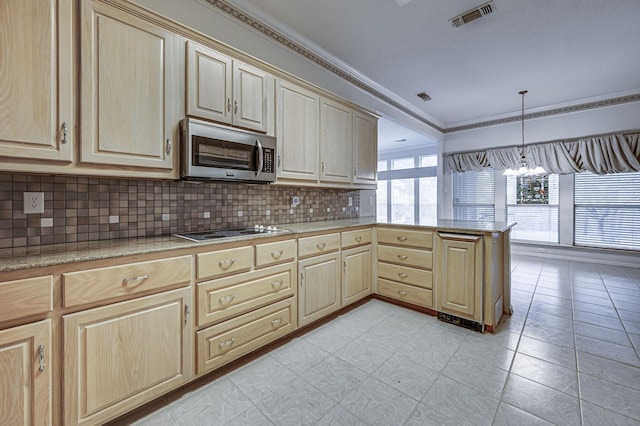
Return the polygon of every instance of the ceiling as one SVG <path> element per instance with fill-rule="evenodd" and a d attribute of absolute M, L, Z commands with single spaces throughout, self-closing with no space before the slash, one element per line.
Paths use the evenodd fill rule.
<path fill-rule="evenodd" d="M 481 0 L 231 0 L 233 4 L 285 31 L 287 35 L 295 35 L 311 49 L 316 45 L 399 97 L 424 117 L 444 129 L 514 115 L 521 107 L 520 89 L 530 90 L 525 99 L 527 110 L 543 110 L 640 93 L 640 0 L 493 0 L 494 12 L 458 28 L 452 27 L 450 19 L 485 2 Z M 433 99 L 424 103 L 415 94 L 425 91 Z"/>

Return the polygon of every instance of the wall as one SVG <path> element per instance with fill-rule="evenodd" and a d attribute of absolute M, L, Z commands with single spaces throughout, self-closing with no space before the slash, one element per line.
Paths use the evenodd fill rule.
<path fill-rule="evenodd" d="M 0 248 L 20 247 L 50 244 L 162 235 L 185 231 L 252 226 L 256 224 L 270 225 L 357 217 L 360 203 L 359 191 L 335 189 L 302 188 L 271 185 L 253 185 L 238 183 L 208 183 L 196 184 L 187 182 L 60 176 L 48 176 L 0 173 Z M 24 191 L 45 193 L 45 210 L 43 214 L 23 214 L 23 195 Z M 300 197 L 300 205 L 294 209 L 290 205 L 290 198 L 293 194 Z M 348 197 L 352 197 L 353 205 L 349 208 Z"/>

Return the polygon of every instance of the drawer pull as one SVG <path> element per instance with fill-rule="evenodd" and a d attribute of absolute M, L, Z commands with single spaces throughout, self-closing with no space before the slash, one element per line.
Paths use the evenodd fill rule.
<path fill-rule="evenodd" d="M 402 290 L 398 290 L 398 294 L 402 296 L 406 296 L 408 293 L 406 291 Z"/>
<path fill-rule="evenodd" d="M 222 305 L 230 303 L 235 298 L 235 294 L 231 294 L 231 295 L 224 296 L 219 298 L 219 303 Z"/>
<path fill-rule="evenodd" d="M 326 243 L 319 243 L 321 244 L 317 244 L 317 248 L 320 250 L 324 250 L 325 246 L 326 248 Z"/>
<path fill-rule="evenodd" d="M 190 314 L 190 312 L 189 305 L 185 304 L 184 309 L 184 324 L 187 325 L 189 320 Z"/>
<path fill-rule="evenodd" d="M 398 273 L 398 276 L 401 278 L 406 278 L 409 276 L 405 273 Z"/>
<path fill-rule="evenodd" d="M 122 280 L 122 284 L 125 286 L 129 284 L 131 282 L 138 281 L 142 281 L 146 280 L 150 278 L 150 275 L 147 274 L 147 275 L 135 277 L 126 278 Z"/>
<path fill-rule="evenodd" d="M 407 241 L 407 237 L 405 236 L 399 236 L 396 238 L 400 241 Z"/>
<path fill-rule="evenodd" d="M 271 320 L 272 326 L 277 327 L 281 325 L 283 321 L 282 317 L 281 317 Z"/>
<path fill-rule="evenodd" d="M 219 348 L 225 348 L 230 346 L 235 342 L 235 338 L 232 338 L 218 344 Z"/>
<path fill-rule="evenodd" d="M 218 262 L 219 266 L 224 269 L 228 268 L 234 264 L 236 260 L 234 259 L 228 259 L 226 260 L 222 260 Z"/>
<path fill-rule="evenodd" d="M 397 255 L 398 259 L 402 260 L 404 261 L 405 259 L 406 261 L 408 257 L 405 255 Z"/>
<path fill-rule="evenodd" d="M 361 242 L 362 240 L 362 236 L 359 236 L 355 237 L 356 242 Z"/>
<path fill-rule="evenodd" d="M 271 283 L 271 285 L 274 290 L 278 290 L 282 287 L 283 283 L 283 280 L 279 280 L 281 281 L 276 281 Z"/>
<path fill-rule="evenodd" d="M 42 344 L 38 346 L 39 358 L 39 371 L 44 371 L 45 369 L 45 346 Z"/>
<path fill-rule="evenodd" d="M 271 252 L 272 257 L 276 259 L 278 259 L 283 253 L 283 251 L 281 250 L 278 250 Z"/>

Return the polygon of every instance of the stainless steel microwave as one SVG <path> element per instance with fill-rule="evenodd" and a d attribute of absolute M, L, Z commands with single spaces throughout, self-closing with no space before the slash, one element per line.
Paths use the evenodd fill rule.
<path fill-rule="evenodd" d="M 214 124 L 196 119 L 187 118 L 181 121 L 181 143 L 182 147 L 181 168 L 181 178 L 187 180 L 197 180 L 201 181 L 214 180 L 237 181 L 260 183 L 269 183 L 275 181 L 276 138 L 261 134 Z"/>

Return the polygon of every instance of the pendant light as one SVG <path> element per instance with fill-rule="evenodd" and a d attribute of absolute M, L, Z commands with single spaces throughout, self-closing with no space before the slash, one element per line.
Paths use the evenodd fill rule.
<path fill-rule="evenodd" d="M 525 90 L 518 92 L 522 97 L 521 123 L 522 129 L 522 144 L 519 163 L 513 167 L 506 170 L 502 175 L 509 176 L 534 176 L 548 173 L 541 166 L 531 167 L 525 155 L 524 132 L 524 95 L 529 92 Z"/>

